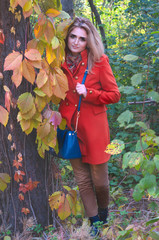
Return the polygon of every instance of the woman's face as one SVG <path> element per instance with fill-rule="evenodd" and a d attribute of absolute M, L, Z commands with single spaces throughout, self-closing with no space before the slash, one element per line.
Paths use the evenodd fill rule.
<path fill-rule="evenodd" d="M 87 32 L 82 28 L 77 27 L 73 29 L 70 33 L 68 37 L 68 47 L 72 54 L 73 55 L 77 55 L 85 49 L 87 44 Z"/>

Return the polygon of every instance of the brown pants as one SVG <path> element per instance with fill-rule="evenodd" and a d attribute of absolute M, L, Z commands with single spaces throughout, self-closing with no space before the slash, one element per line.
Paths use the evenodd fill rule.
<path fill-rule="evenodd" d="M 84 162 L 83 164 L 81 159 L 74 159 L 70 160 L 79 189 L 81 198 L 84 205 L 85 210 L 88 217 L 96 216 L 98 213 L 98 208 L 105 208 L 108 206 L 109 202 L 109 186 L 108 171 L 108 167 L 107 163 L 105 163 L 97 165 L 93 165 L 85 163 Z"/>

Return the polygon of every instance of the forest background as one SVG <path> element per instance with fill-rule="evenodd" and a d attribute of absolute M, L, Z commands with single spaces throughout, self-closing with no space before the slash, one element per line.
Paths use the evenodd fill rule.
<path fill-rule="evenodd" d="M 60 1 L 22 1 L 10 1 L 12 7 L 9 12 L 9 1 L 1 1 L 0 32 L 0 85 L 1 89 L 0 104 L 0 120 L 1 124 L 0 147 L 0 232 L 0 239 L 47 239 L 89 239 L 89 229 L 87 221 L 84 217 L 84 211 L 78 193 L 78 189 L 74 180 L 72 170 L 68 161 L 57 159 L 55 152 L 49 153 L 49 146 L 56 148 L 56 135 L 55 126 L 60 124 L 61 119 L 58 114 L 58 106 L 59 98 L 63 98 L 67 89 L 65 78 L 59 67 L 64 55 L 64 41 L 65 31 L 70 22 L 68 14 L 62 12 L 60 16 L 61 6 Z M 158 172 L 159 168 L 159 115 L 158 110 L 159 92 L 159 32 L 158 28 L 159 16 L 159 1 L 149 1 L 145 0 L 135 1 L 77 1 L 62 1 L 63 7 L 72 17 L 76 15 L 90 18 L 101 34 L 110 63 L 122 96 L 118 104 L 108 106 L 108 116 L 112 143 L 108 146 L 107 151 L 112 154 L 109 166 L 111 200 L 110 204 L 109 225 L 106 227 L 100 226 L 101 232 L 99 239 L 159 239 L 158 216 L 159 176 Z M 54 82 L 54 91 L 50 93 L 47 86 L 50 82 Z M 62 20 L 67 19 L 56 29 L 56 27 Z M 33 36 L 34 40 L 27 45 Z M 60 127 L 64 127 L 63 120 Z M 17 2 L 21 6 L 16 6 Z M 44 57 L 47 62 L 43 62 Z"/>

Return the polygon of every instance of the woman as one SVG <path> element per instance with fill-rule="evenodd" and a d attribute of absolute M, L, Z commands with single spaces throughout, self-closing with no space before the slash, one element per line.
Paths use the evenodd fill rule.
<path fill-rule="evenodd" d="M 70 160 L 79 189 L 86 213 L 89 218 L 92 226 L 95 222 L 100 221 L 107 222 L 109 198 L 109 184 L 107 163 L 111 155 L 105 153 L 106 146 L 109 144 L 109 129 L 106 112 L 106 104 L 110 104 L 118 102 L 120 98 L 120 94 L 107 57 L 104 53 L 104 48 L 99 35 L 95 27 L 88 19 L 80 18 L 76 18 L 69 27 L 66 39 L 66 59 L 62 67 L 68 79 L 69 89 L 65 99 L 60 104 L 59 110 L 63 118 L 65 118 L 67 122 L 67 127 L 71 130 L 75 128 L 77 113 L 77 107 L 80 95 L 82 95 L 82 100 L 77 132 L 82 158 Z M 88 74 L 86 78 L 85 84 L 81 84 L 87 65 L 88 65 Z"/>

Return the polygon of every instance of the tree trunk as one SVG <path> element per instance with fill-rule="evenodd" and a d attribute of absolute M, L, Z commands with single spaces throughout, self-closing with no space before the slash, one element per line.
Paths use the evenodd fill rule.
<path fill-rule="evenodd" d="M 19 124 L 16 119 L 18 111 L 16 107 L 11 109 L 9 116 L 9 121 L 6 128 L 0 124 L 0 160 L 2 163 L 0 166 L 0 172 L 4 172 L 9 174 L 11 178 L 11 182 L 5 191 L 0 193 L 0 209 L 2 212 L 0 222 L 0 226 L 3 222 L 4 227 L 5 226 L 11 225 L 12 229 L 14 232 L 22 230 L 22 220 L 25 215 L 20 211 L 25 207 L 31 211 L 27 216 L 29 217 L 33 216 L 36 222 L 43 225 L 48 225 L 48 197 L 46 185 L 48 174 L 48 170 L 47 161 L 39 157 L 37 151 L 37 147 L 35 143 L 36 133 L 35 131 L 27 136 L 22 131 Z M 14 50 L 20 52 L 25 50 L 27 41 L 30 37 L 30 30 L 29 19 L 25 19 L 22 17 L 20 23 L 16 20 L 14 15 L 9 10 L 9 0 L 0 0 L 0 28 L 2 28 L 5 36 L 5 41 L 4 45 L 0 44 L 0 70 L 3 74 L 3 79 L 0 79 L 0 105 L 4 106 L 4 91 L 3 86 L 6 85 L 10 88 L 13 97 L 16 101 L 19 95 L 26 91 L 31 91 L 32 86 L 24 80 L 17 90 L 11 79 L 12 71 L 3 72 L 3 63 L 6 56 Z M 30 177 L 32 181 L 39 181 L 37 188 L 24 194 L 24 201 L 20 201 L 18 197 L 19 193 L 19 184 L 14 180 L 14 176 L 16 168 L 13 165 L 13 160 L 16 159 L 19 153 L 21 153 L 23 158 L 21 170 L 25 172 L 24 180 L 19 182 L 26 184 L 29 180 Z M 19 40 L 21 44 L 18 50 L 15 43 Z M 15 28 L 15 34 L 11 33 L 11 29 Z M 8 135 L 11 133 L 12 139 L 8 140 Z M 19 7 L 17 11 L 21 10 Z"/>
<path fill-rule="evenodd" d="M 102 37 L 102 39 L 105 49 L 107 48 L 107 43 L 104 29 L 102 25 L 101 19 L 99 14 L 94 4 L 93 5 L 93 0 L 88 0 L 89 4 L 91 8 L 91 11 L 94 13 L 96 21 L 99 27 L 100 32 Z"/>
<path fill-rule="evenodd" d="M 62 7 L 63 11 L 67 12 L 70 16 L 73 20 L 74 14 L 73 0 L 61 0 Z"/>

